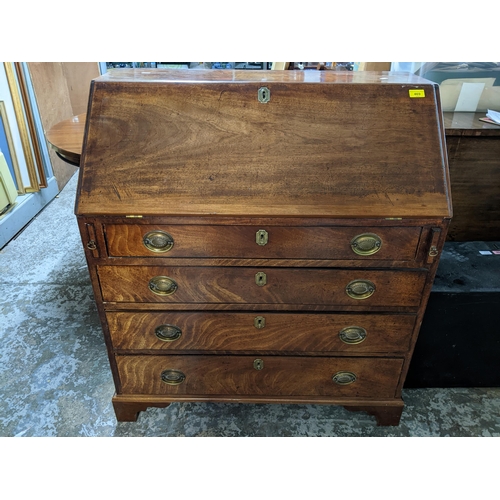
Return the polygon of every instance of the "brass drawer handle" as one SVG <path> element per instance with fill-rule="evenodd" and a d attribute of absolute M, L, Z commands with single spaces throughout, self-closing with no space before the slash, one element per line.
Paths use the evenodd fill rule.
<path fill-rule="evenodd" d="M 176 370 L 164 370 L 161 374 L 161 380 L 165 383 L 169 385 L 178 385 L 182 383 L 186 378 L 185 374 L 183 372 Z"/>
<path fill-rule="evenodd" d="M 355 382 L 357 377 L 354 373 L 345 371 L 341 371 L 332 376 L 332 380 L 339 385 L 347 385 L 351 384 Z"/>
<path fill-rule="evenodd" d="M 163 324 L 155 328 L 155 334 L 158 339 L 162 341 L 169 342 L 175 341 L 181 337 L 182 333 L 181 329 L 176 326 L 167 324 Z"/>
<path fill-rule="evenodd" d="M 365 299 L 371 296 L 375 292 L 376 288 L 372 282 L 368 280 L 354 280 L 349 283 L 346 287 L 346 292 L 348 296 L 354 299 L 359 300 Z"/>
<path fill-rule="evenodd" d="M 157 276 L 150 279 L 148 286 L 151 292 L 155 293 L 156 295 L 165 296 L 170 295 L 176 292 L 178 288 L 177 283 L 172 279 L 168 277 L 164 276 Z"/>
<path fill-rule="evenodd" d="M 163 253 L 167 252 L 171 250 L 174 244 L 173 237 L 169 234 L 163 231 L 159 230 L 154 230 L 156 231 L 151 231 L 144 235 L 143 240 L 143 244 L 151 251 L 157 253 Z"/>
<path fill-rule="evenodd" d="M 381 238 L 377 235 L 373 233 L 364 233 L 359 235 L 352 239 L 350 244 L 353 251 L 355 253 L 363 256 L 372 255 L 378 252 L 382 246 L 382 242 Z"/>
<path fill-rule="evenodd" d="M 366 339 L 367 332 L 364 328 L 357 326 L 351 326 L 344 328 L 339 332 L 339 336 L 342 342 L 349 344 L 358 344 L 362 342 Z"/>

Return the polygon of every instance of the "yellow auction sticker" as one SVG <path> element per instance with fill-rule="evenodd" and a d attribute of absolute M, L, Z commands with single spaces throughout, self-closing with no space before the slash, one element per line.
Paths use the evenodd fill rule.
<path fill-rule="evenodd" d="M 425 90 L 423 89 L 409 89 L 409 94 L 410 98 L 424 98 L 425 96 Z"/>

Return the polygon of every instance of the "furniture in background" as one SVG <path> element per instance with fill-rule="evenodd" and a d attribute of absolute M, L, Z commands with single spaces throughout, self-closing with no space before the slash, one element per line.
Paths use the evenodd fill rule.
<path fill-rule="evenodd" d="M 444 113 L 444 117 L 454 212 L 448 234 L 448 241 L 500 241 L 500 126 L 489 124 L 479 120 L 486 113 Z"/>

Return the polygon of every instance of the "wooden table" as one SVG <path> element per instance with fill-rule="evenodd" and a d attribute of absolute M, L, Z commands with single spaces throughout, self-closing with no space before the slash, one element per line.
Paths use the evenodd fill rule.
<path fill-rule="evenodd" d="M 50 129 L 46 134 L 46 138 L 59 157 L 63 160 L 75 166 L 79 166 L 82 149 L 86 117 L 85 113 L 73 117 L 67 120 L 60 122 Z"/>
<path fill-rule="evenodd" d="M 479 117 L 484 117 L 485 113 L 444 113 L 444 118 L 449 162 L 454 213 L 448 235 L 449 241 L 500 241 L 500 127 L 479 121 Z M 82 147 L 86 115 L 82 114 L 57 124 L 47 134 L 47 139 L 60 157 L 69 163 L 78 166 Z"/>

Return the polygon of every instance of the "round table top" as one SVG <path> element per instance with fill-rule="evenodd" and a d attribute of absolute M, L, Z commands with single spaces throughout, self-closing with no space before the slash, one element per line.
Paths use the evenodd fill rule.
<path fill-rule="evenodd" d="M 46 134 L 46 138 L 58 155 L 65 161 L 74 165 L 79 166 L 82 149 L 86 118 L 86 114 L 84 113 L 58 123 L 51 128 Z"/>

